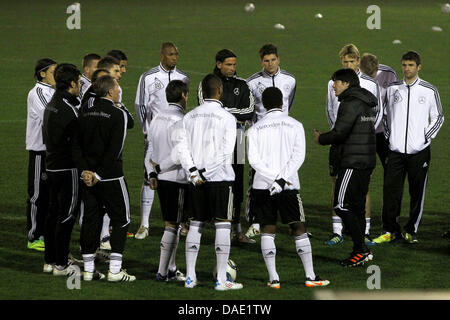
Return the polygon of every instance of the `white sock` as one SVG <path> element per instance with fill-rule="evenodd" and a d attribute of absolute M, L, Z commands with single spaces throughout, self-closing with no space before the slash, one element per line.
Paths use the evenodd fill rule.
<path fill-rule="evenodd" d="M 226 277 L 226 270 L 230 252 L 230 238 L 231 222 L 216 222 L 215 225 L 216 230 L 215 241 L 215 249 L 217 261 L 217 281 L 222 284 L 226 282 L 227 278 Z"/>
<path fill-rule="evenodd" d="M 95 255 L 93 254 L 83 254 L 82 257 L 83 257 L 84 265 L 84 271 L 89 272 L 94 272 L 95 270 Z"/>
<path fill-rule="evenodd" d="M 301 259 L 305 272 L 307 278 L 314 279 L 316 278 L 314 271 L 313 265 L 312 252 L 310 241 L 307 234 L 306 233 L 295 237 L 295 241 L 296 249 L 297 253 Z"/>
<path fill-rule="evenodd" d="M 120 272 L 121 271 L 122 263 L 122 254 L 116 253 L 111 253 L 110 255 L 110 259 L 109 270 L 111 273 L 116 274 Z"/>
<path fill-rule="evenodd" d="M 106 213 L 103 218 L 103 223 L 101 232 L 100 239 L 101 240 L 106 237 L 109 237 L 110 235 L 109 229 L 110 225 L 110 219 L 108 215 Z"/>
<path fill-rule="evenodd" d="M 173 245 L 172 252 L 169 262 L 168 270 L 172 271 L 176 271 L 177 270 L 176 263 L 176 255 L 180 237 L 181 227 L 178 227 L 176 231 L 176 237 Z"/>
<path fill-rule="evenodd" d="M 337 234 L 341 236 L 342 236 L 342 228 L 343 230 L 342 220 L 341 218 L 336 216 L 332 216 L 332 224 L 333 234 Z"/>
<path fill-rule="evenodd" d="M 195 268 L 198 254 L 200 246 L 201 236 L 202 231 L 204 223 L 199 221 L 191 221 L 189 231 L 186 238 L 186 277 L 188 277 L 195 282 L 196 276 Z"/>
<path fill-rule="evenodd" d="M 275 234 L 261 233 L 261 249 L 263 256 L 269 275 L 269 281 L 278 280 L 279 282 L 279 277 L 276 271 L 276 253 L 275 238 Z"/>
<path fill-rule="evenodd" d="M 371 218 L 367 218 L 365 219 L 366 221 L 365 235 L 371 234 L 370 233 L 370 226 Z"/>
<path fill-rule="evenodd" d="M 174 228 L 170 227 L 165 227 L 165 230 L 162 237 L 160 245 L 160 260 L 158 272 L 159 273 L 163 276 L 167 275 L 169 262 L 176 239 L 176 231 Z"/>
<path fill-rule="evenodd" d="M 143 183 L 141 190 L 141 226 L 147 227 L 148 229 L 149 225 L 149 220 L 152 206 L 154 198 L 154 190 L 150 189 L 150 187 L 144 184 Z"/>

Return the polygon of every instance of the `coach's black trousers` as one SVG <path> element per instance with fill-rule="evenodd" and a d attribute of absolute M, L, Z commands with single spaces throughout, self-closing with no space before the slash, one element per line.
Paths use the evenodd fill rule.
<path fill-rule="evenodd" d="M 44 237 L 45 239 L 45 262 L 48 264 L 54 264 L 63 266 L 67 265 L 71 235 L 78 211 L 79 201 L 79 178 L 77 169 L 68 169 L 68 170 L 53 172 L 48 171 L 49 185 L 49 196 L 50 200 L 48 213 L 46 217 Z"/>
<path fill-rule="evenodd" d="M 376 151 L 378 155 L 384 171 L 386 170 L 386 159 L 388 155 L 389 151 L 389 143 L 386 139 L 383 132 L 376 134 Z"/>
<path fill-rule="evenodd" d="M 28 182 L 27 216 L 27 236 L 29 241 L 31 242 L 44 235 L 44 231 L 45 219 L 48 211 L 49 203 L 48 177 L 46 172 L 45 159 L 45 151 L 29 151 Z"/>
<path fill-rule="evenodd" d="M 131 221 L 130 216 L 129 193 L 125 179 L 123 177 L 107 181 L 101 181 L 91 187 L 82 186 L 82 194 L 84 205 L 84 214 L 80 237 L 80 243 L 83 254 L 94 254 L 99 246 L 99 241 L 103 219 L 104 211 L 102 210 L 103 206 L 111 220 L 112 231 L 110 241 L 112 252 L 122 254 L 124 250 L 128 229 Z"/>
<path fill-rule="evenodd" d="M 365 201 L 370 181 L 370 177 L 373 169 L 362 169 L 338 168 L 334 197 L 334 209 L 336 213 L 342 220 L 353 240 L 353 252 L 367 252 L 368 249 L 364 242 L 365 223 Z"/>
<path fill-rule="evenodd" d="M 410 210 L 409 219 L 404 228 L 406 232 L 413 234 L 417 233 L 418 227 L 421 220 L 428 176 L 428 169 L 430 165 L 430 147 L 429 147 L 415 154 L 406 154 L 389 151 L 383 190 L 383 207 L 382 214 L 383 230 L 392 233 L 401 233 L 401 228 L 398 222 L 400 214 L 405 177 L 408 176 L 410 200 Z"/>

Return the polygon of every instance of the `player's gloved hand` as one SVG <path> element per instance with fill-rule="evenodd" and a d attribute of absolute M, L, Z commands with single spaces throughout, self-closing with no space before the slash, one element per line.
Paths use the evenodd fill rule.
<path fill-rule="evenodd" d="M 198 169 L 195 167 L 194 167 L 189 170 L 189 179 L 191 183 L 193 183 L 194 186 L 197 186 L 202 184 L 206 181 L 202 179 L 202 176 Z"/>
<path fill-rule="evenodd" d="M 274 182 L 270 188 L 269 191 L 271 196 L 275 194 L 280 193 L 284 188 L 285 183 L 286 185 L 286 181 L 283 179 L 279 179 L 275 181 Z"/>

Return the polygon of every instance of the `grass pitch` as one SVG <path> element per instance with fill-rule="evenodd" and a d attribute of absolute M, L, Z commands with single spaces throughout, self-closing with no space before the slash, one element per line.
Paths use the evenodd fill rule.
<path fill-rule="evenodd" d="M 135 94 L 139 76 L 148 69 L 159 64 L 159 47 L 163 41 L 173 41 L 178 47 L 180 55 L 178 67 L 190 75 L 191 83 L 188 109 L 195 107 L 197 85 L 204 75 L 213 70 L 215 52 L 224 48 L 232 49 L 238 56 L 238 75 L 245 79 L 261 69 L 257 52 L 261 45 L 271 42 L 278 46 L 282 67 L 297 77 L 297 92 L 291 115 L 304 124 L 307 141 L 307 153 L 305 162 L 300 170 L 301 192 L 309 231 L 314 235 L 311 240 L 316 273 L 331 281 L 330 290 L 367 290 L 367 268 L 344 269 L 337 263 L 351 251 L 351 242 L 348 237 L 338 248 L 326 248 L 323 243 L 331 231 L 330 207 L 330 180 L 327 167 L 328 148 L 313 144 L 313 128 L 328 130 L 325 112 L 326 85 L 332 73 L 341 66 L 337 54 L 344 43 L 356 43 L 361 53 L 368 52 L 377 55 L 381 63 L 392 66 L 401 77 L 400 56 L 408 50 L 416 50 L 422 55 L 423 66 L 420 77 L 434 84 L 439 90 L 444 112 L 450 99 L 448 77 L 450 14 L 441 13 L 439 2 L 407 1 L 380 1 L 381 30 L 369 30 L 366 26 L 368 1 L 321 1 L 313 4 L 308 1 L 255 1 L 256 9 L 251 13 L 244 12 L 245 1 L 81 1 L 81 30 L 67 30 L 66 25 L 68 2 L 54 1 L 18 1 L 2 3 L 0 33 L 3 43 L 0 49 L 1 72 L 0 85 L 2 96 L 0 112 L 0 171 L 0 299 L 53 299 L 206 300 L 224 299 L 289 300 L 313 299 L 313 293 L 322 288 L 310 289 L 303 286 L 304 272 L 287 227 L 279 225 L 277 236 L 277 268 L 283 287 L 278 291 L 270 290 L 265 286 L 268 276 L 258 244 L 233 246 L 230 257 L 239 265 L 238 280 L 244 284 L 244 289 L 237 292 L 216 293 L 213 289 L 212 270 L 215 262 L 213 226 L 209 225 L 204 232 L 197 265 L 197 275 L 204 286 L 188 291 L 179 283 L 159 283 L 154 280 L 159 261 L 159 243 L 164 229 L 156 196 L 150 222 L 150 237 L 144 240 L 128 239 L 124 259 L 124 267 L 138 278 L 137 282 L 126 284 L 112 284 L 105 282 L 81 283 L 81 290 L 68 290 L 64 279 L 42 274 L 43 254 L 26 249 L 26 222 L 27 154 L 25 148 L 26 95 L 35 83 L 32 77 L 35 60 L 48 56 L 59 62 L 70 62 L 80 66 L 82 57 L 91 51 L 103 55 L 111 49 L 122 49 L 129 57 L 129 67 L 121 82 L 124 103 L 134 112 Z M 432 144 L 432 159 L 422 222 L 419 231 L 419 244 L 412 246 L 399 242 L 374 248 L 375 262 L 381 269 L 381 290 L 390 289 L 418 290 L 439 289 L 449 294 L 450 280 L 448 276 L 449 242 L 439 237 L 449 226 L 449 177 L 450 129 L 446 122 Z M 123 159 L 130 193 L 132 220 L 130 231 L 135 232 L 140 224 L 139 197 L 142 179 L 143 136 L 137 126 L 128 133 Z M 372 235 L 377 235 L 381 230 L 382 170 L 378 165 L 372 177 L 370 188 L 372 199 Z M 178 253 L 178 268 L 185 270 L 184 251 L 185 237 L 181 238 Z M 72 252 L 78 257 L 79 225 L 73 231 Z M 401 222 L 408 215 L 409 199 L 406 186 Z M 287 28 L 279 31 L 273 27 L 278 22 Z M 432 32 L 432 26 L 441 26 L 443 32 Z M 401 39 L 402 45 L 392 45 L 394 39 Z M 107 271 L 107 265 L 99 265 L 100 271 Z M 318 13 L 323 14 L 322 20 L 313 17 Z M 243 218 L 243 229 L 249 226 Z"/>

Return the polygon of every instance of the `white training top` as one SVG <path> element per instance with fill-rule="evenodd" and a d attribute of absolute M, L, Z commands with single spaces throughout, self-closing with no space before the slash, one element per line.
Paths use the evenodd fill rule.
<path fill-rule="evenodd" d="M 250 90 L 254 98 L 256 119 L 258 121 L 264 116 L 267 110 L 264 107 L 262 103 L 262 92 L 268 87 L 276 87 L 280 89 L 283 95 L 283 105 L 282 109 L 285 114 L 288 114 L 293 104 L 296 90 L 296 77 L 284 70 L 279 69 L 274 75 L 269 74 L 265 69 L 253 75 L 249 78 L 247 80 Z"/>
<path fill-rule="evenodd" d="M 393 151 L 406 154 L 414 154 L 421 151 L 430 145 L 431 139 L 435 138 L 444 121 L 444 117 L 439 94 L 436 88 L 429 83 L 418 78 L 411 85 L 407 85 L 404 80 L 392 83 L 387 89 L 387 98 L 383 122 L 385 127 L 385 136 L 389 141 L 389 148 Z"/>
<path fill-rule="evenodd" d="M 255 171 L 253 182 L 253 189 L 269 189 L 272 185 L 274 181 L 282 178 L 287 182 L 284 187 L 284 190 L 300 190 L 300 185 L 298 171 L 304 161 L 306 149 L 305 136 L 303 125 L 298 121 L 287 115 L 279 109 L 274 109 L 267 111 L 265 116 L 251 127 L 248 131 L 248 155 L 249 163 Z"/>
<path fill-rule="evenodd" d="M 178 159 L 177 154 L 177 147 L 182 138 L 184 131 L 182 127 L 182 120 L 184 116 L 184 110 L 179 104 L 169 103 L 167 108 L 159 112 L 151 121 L 148 134 L 148 138 L 149 146 L 146 153 L 145 159 L 145 163 L 149 172 L 156 172 L 150 164 L 150 159 L 159 165 L 161 171 L 158 175 L 158 180 L 170 181 L 180 183 L 187 183 L 187 176 Z"/>
<path fill-rule="evenodd" d="M 383 111 L 384 109 L 384 105 L 386 101 L 386 91 L 388 86 L 392 83 L 398 81 L 397 75 L 395 71 L 390 67 L 386 65 L 380 64 L 379 65 L 377 73 L 375 80 L 376 79 L 377 81 L 379 86 L 382 104 L 381 106 Z M 380 133 L 383 132 L 384 127 L 381 121 L 380 123 L 376 129 L 376 133 Z"/>
<path fill-rule="evenodd" d="M 153 68 L 141 75 L 137 89 L 135 104 L 137 117 L 145 135 L 152 118 L 152 116 L 156 116 L 160 110 L 164 109 L 168 104 L 166 97 L 165 90 L 169 82 L 173 80 L 180 80 L 184 82 L 189 86 L 189 78 L 185 73 L 175 67 L 173 70 L 165 70 L 161 64 L 158 66 Z"/>
<path fill-rule="evenodd" d="M 236 141 L 236 118 L 230 113 L 224 109 L 220 101 L 213 99 L 205 99 L 204 103 L 194 109 L 185 115 L 183 119 L 184 138 L 179 149 L 179 159 L 184 169 L 188 172 L 191 168 L 195 167 L 199 170 L 204 169 L 203 175 L 208 182 L 219 181 L 234 181 L 235 175 L 232 166 L 234 148 Z"/>
<path fill-rule="evenodd" d="M 26 150 L 37 151 L 45 151 L 46 147 L 43 142 L 42 131 L 42 127 L 45 108 L 50 101 L 55 91 L 51 85 L 40 82 L 37 82 L 36 84 L 29 92 L 27 100 L 27 113 L 26 136 Z"/>

